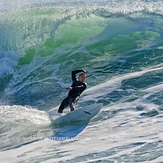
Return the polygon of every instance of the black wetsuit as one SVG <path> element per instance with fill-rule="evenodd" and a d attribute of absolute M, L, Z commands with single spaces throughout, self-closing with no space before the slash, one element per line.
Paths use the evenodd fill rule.
<path fill-rule="evenodd" d="M 72 80 L 73 82 L 71 86 L 72 88 L 69 92 L 67 97 L 63 100 L 59 108 L 58 113 L 62 113 L 64 109 L 65 108 L 69 106 L 70 106 L 71 111 L 73 111 L 74 110 L 73 103 L 76 103 L 77 102 L 79 98 L 81 93 L 85 90 L 87 86 L 86 87 L 86 83 L 81 82 L 77 80 L 76 75 L 77 73 L 82 72 L 84 71 L 82 70 L 74 70 L 76 71 L 72 71 Z"/>

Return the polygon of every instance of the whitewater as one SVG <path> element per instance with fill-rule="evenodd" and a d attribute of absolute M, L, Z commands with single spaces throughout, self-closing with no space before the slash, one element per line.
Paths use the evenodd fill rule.
<path fill-rule="evenodd" d="M 62 0 L 0 0 L 0 141 L 0 163 L 75 163 L 79 162 L 88 163 L 97 163 L 101 162 L 106 163 L 159 163 L 163 162 L 163 129 L 162 125 L 163 117 L 163 12 L 163 0 L 140 0 L 136 1 L 130 0 L 78 0 L 74 1 Z M 66 97 L 68 92 L 65 88 L 71 85 L 71 70 L 82 69 L 88 70 L 87 78 L 86 80 L 88 87 L 82 94 L 78 103 L 75 109 L 91 104 L 102 103 L 103 107 L 98 114 L 86 123 L 81 123 L 55 124 L 54 120 L 58 116 L 57 111 L 62 100 Z M 69 112 L 69 107 L 63 112 L 65 113 Z"/>

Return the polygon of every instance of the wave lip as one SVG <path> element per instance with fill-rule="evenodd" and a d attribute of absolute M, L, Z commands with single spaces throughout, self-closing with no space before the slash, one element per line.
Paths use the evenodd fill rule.
<path fill-rule="evenodd" d="M 10 2 L 2 0 L 4 1 L 1 2 L 0 11 L 0 12 L 4 12 L 12 10 L 22 9 L 27 8 L 31 8 L 43 6 L 52 6 L 71 7 L 90 7 L 107 8 L 111 10 L 109 11 L 116 12 L 124 12 L 122 13 L 140 11 L 144 10 L 155 11 L 162 11 L 163 7 L 163 2 L 160 0 L 139 1 L 129 0 L 122 1 L 120 0 L 113 1 L 103 0 L 70 0 L 72 1 L 66 0 L 49 0 L 43 1 L 35 0 L 31 1 L 25 0 L 18 0 L 16 4 L 14 1 Z"/>

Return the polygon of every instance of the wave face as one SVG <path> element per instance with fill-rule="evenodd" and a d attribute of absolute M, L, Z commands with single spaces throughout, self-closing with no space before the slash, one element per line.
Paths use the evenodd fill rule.
<path fill-rule="evenodd" d="M 24 159 L 34 163 L 35 158 L 24 154 L 28 151 L 27 147 L 32 150 L 36 148 L 41 148 L 35 155 L 38 162 L 54 159 L 58 161 L 77 162 L 85 160 L 93 161 L 128 162 L 142 162 L 149 161 L 159 162 L 162 157 L 162 128 L 160 123 L 162 115 L 162 97 L 163 35 L 162 31 L 163 23 L 163 3 L 161 0 L 137 1 L 128 0 L 124 1 L 112 0 L 108 1 L 102 0 L 98 1 L 94 0 L 87 2 L 86 0 L 78 1 L 39 0 L 27 1 L 28 0 L 10 2 L 2 0 L 0 11 L 0 98 L 1 107 L 0 105 L 0 137 L 2 137 L 1 148 L 3 150 L 3 156 L 2 160 L 9 161 L 7 155 L 13 150 L 15 151 L 14 158 L 16 163 Z M 55 152 L 58 151 L 54 157 L 51 153 L 52 149 L 51 143 L 42 141 L 42 137 L 48 137 L 59 132 L 63 134 L 69 130 L 75 132 L 76 128 L 57 127 L 51 124 L 51 119 L 48 115 L 56 112 L 61 101 L 67 94 L 65 87 L 71 85 L 71 71 L 77 69 L 85 69 L 89 71 L 87 79 L 88 88 L 82 95 L 77 107 L 97 102 L 101 102 L 105 105 L 101 111 L 88 125 L 84 132 L 76 134 L 82 137 L 89 137 L 90 140 L 77 141 L 75 140 L 68 140 L 63 144 L 63 148 L 56 148 Z M 93 149 L 97 146 L 101 145 L 100 149 L 92 150 L 87 148 L 87 153 L 85 153 L 87 141 Z M 75 152 L 77 149 L 68 143 L 70 141 L 81 148 L 80 154 Z M 52 141 L 53 146 L 61 142 Z M 47 149 L 42 149 L 43 142 Z M 48 159 L 45 153 L 49 153 Z M 38 153 L 42 155 L 42 157 L 38 157 Z M 34 141 L 38 141 L 37 143 L 33 145 Z M 155 154 L 152 148 L 156 149 Z M 21 159 L 17 159 L 19 154 Z M 32 141 L 28 141 L 32 137 Z M 24 151 L 20 151 L 23 147 Z M 109 144 L 112 146 L 105 146 Z"/>

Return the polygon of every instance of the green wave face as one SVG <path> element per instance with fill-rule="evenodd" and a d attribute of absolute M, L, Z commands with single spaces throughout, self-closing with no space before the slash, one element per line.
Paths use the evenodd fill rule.
<path fill-rule="evenodd" d="M 146 13 L 135 14 L 135 13 L 128 15 L 115 14 L 103 9 L 93 9 L 69 7 L 40 7 L 38 8 L 34 8 L 7 12 L 0 15 L 0 35 L 2 36 L 0 39 L 1 46 L 2 60 L 7 56 L 7 52 L 11 52 L 13 56 L 8 63 L 10 64 L 11 69 L 6 69 L 2 75 L 1 83 L 6 83 L 1 85 L 1 95 L 3 95 L 4 101 L 9 98 L 11 103 L 18 104 L 27 104 L 37 106 L 40 101 L 45 101 L 49 98 L 49 104 L 41 102 L 41 106 L 46 104 L 46 108 L 54 105 L 58 105 L 60 97 L 63 97 L 62 89 L 58 83 L 71 83 L 71 79 L 70 74 L 72 70 L 84 68 L 89 70 L 88 78 L 90 87 L 108 80 L 110 78 L 117 75 L 140 70 L 144 67 L 149 67 L 151 64 L 156 65 L 160 63 L 162 58 L 161 52 L 162 42 L 162 30 L 161 15 Z M 155 22 L 151 25 L 154 16 Z"/>

